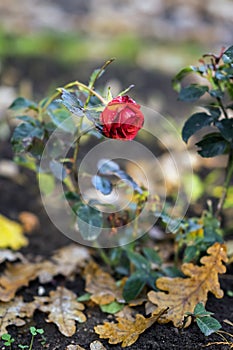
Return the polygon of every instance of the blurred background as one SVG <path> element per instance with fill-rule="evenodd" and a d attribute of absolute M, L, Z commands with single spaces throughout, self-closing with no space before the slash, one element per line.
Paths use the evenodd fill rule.
<path fill-rule="evenodd" d="M 233 44 L 233 0 L 208 0 L 202 1 L 188 0 L 111 0 L 0 0 L 0 124 L 1 152 L 3 160 L 10 160 L 12 156 L 10 148 L 6 147 L 4 142 L 9 139 L 11 131 L 9 125 L 6 121 L 8 117 L 6 110 L 16 96 L 20 95 L 30 99 L 40 100 L 55 88 L 77 79 L 86 82 L 92 70 L 111 57 L 116 57 L 116 62 L 111 65 L 101 82 L 107 85 L 111 85 L 116 92 L 129 86 L 135 84 L 131 95 L 143 104 L 152 108 L 173 120 L 179 130 L 194 106 L 177 101 L 177 94 L 172 90 L 171 79 L 185 65 L 196 64 L 203 53 L 213 52 L 219 53 L 222 48 Z M 213 178 L 208 179 L 208 169 L 214 169 L 218 172 L 224 164 L 224 159 L 216 158 L 211 162 L 194 155 L 193 166 L 199 173 L 195 177 L 195 185 L 196 193 L 193 198 L 195 205 L 207 189 Z M 3 168 L 0 163 L 0 175 L 5 177 Z M 172 174 L 168 164 L 167 175 Z M 197 206 L 195 210 L 200 213 L 201 209 Z M 213 196 L 213 187 L 209 191 Z M 218 178 L 219 172 L 214 176 Z"/>

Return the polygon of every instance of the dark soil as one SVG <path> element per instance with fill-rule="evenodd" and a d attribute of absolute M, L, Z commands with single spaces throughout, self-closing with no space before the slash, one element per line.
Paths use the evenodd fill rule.
<path fill-rule="evenodd" d="M 19 213 L 26 210 L 35 213 L 39 217 L 41 225 L 37 232 L 29 236 L 30 245 L 21 251 L 33 260 L 38 254 L 48 258 L 53 251 L 72 242 L 57 230 L 50 221 L 41 203 L 38 187 L 34 176 L 31 172 L 23 170 L 20 183 L 11 179 L 0 177 L 0 212 L 12 219 L 17 219 Z M 29 326 L 34 325 L 45 330 L 46 343 L 45 348 L 40 344 L 40 337 L 35 339 L 34 349 L 39 350 L 45 349 L 53 350 L 57 349 L 62 350 L 69 344 L 78 344 L 86 349 L 90 349 L 90 343 L 98 338 L 93 329 L 94 325 L 101 324 L 105 320 L 112 321 L 113 317 L 101 312 L 98 307 L 86 308 L 87 323 L 77 325 L 77 333 L 71 338 L 62 336 L 55 325 L 45 322 L 46 315 L 41 312 L 36 312 L 33 321 L 22 327 L 9 326 L 8 331 L 17 340 L 11 349 L 17 349 L 17 344 L 30 344 Z M 36 59 L 28 61 L 24 59 L 16 63 L 14 59 L 9 58 L 4 64 L 5 73 L 13 67 L 18 74 L 13 84 L 18 85 L 22 79 L 29 79 L 32 83 L 33 91 L 40 97 L 46 95 L 49 86 L 61 85 L 78 77 L 85 81 L 91 69 L 90 65 L 81 72 L 74 67 L 68 71 L 62 67 L 46 60 Z M 140 336 L 138 341 L 129 348 L 133 350 L 175 349 L 180 350 L 191 350 L 200 349 L 209 342 L 222 340 L 216 335 L 212 335 L 208 338 L 202 335 L 195 323 L 181 333 L 171 325 L 160 325 L 156 324 Z M 115 70 L 111 71 L 112 76 L 108 73 L 107 78 L 118 76 L 126 87 L 134 82 L 137 86 L 137 94 L 145 101 L 149 88 L 151 96 L 161 90 L 170 102 L 168 107 L 171 114 L 181 115 L 180 107 L 175 103 L 176 97 L 170 85 L 170 77 L 157 73 L 138 71 L 135 75 L 135 67 L 118 67 L 119 71 Z M 224 319 L 233 320 L 233 307 L 232 298 L 226 296 L 219 301 L 211 295 L 207 304 L 207 309 L 215 313 L 215 317 L 222 323 Z M 79 295 L 84 294 L 84 282 L 78 274 L 72 283 L 59 276 L 51 283 L 44 286 L 47 294 L 58 285 L 64 285 Z M 23 295 L 25 300 L 32 300 L 33 296 L 38 295 L 39 281 L 32 281 L 28 287 L 20 290 L 18 294 Z M 12 159 L 12 154 L 8 143 L 0 143 L 0 158 Z M 233 279 L 222 278 L 221 283 L 224 290 L 233 290 Z M 109 345 L 106 340 L 100 340 L 107 349 L 121 349 L 120 345 Z M 212 345 L 206 349 L 228 349 L 228 347 Z M 230 326 L 224 325 L 224 330 L 232 332 Z M 56 80 L 59 75 L 59 81 Z"/>

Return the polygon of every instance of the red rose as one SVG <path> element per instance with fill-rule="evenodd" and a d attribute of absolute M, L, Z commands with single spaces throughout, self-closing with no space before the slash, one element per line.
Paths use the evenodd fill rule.
<path fill-rule="evenodd" d="M 140 109 L 140 105 L 139 105 L 132 99 L 128 96 L 118 96 L 108 103 L 108 104 L 101 114 L 100 117 L 100 121 L 102 125 L 102 134 L 109 138 L 123 140 L 131 140 L 135 138 L 138 132 L 142 128 L 144 121 L 144 117 Z"/>

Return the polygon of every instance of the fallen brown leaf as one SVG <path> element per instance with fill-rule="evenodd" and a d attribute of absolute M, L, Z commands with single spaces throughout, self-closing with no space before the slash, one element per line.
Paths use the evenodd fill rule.
<path fill-rule="evenodd" d="M 23 226 L 24 232 L 29 233 L 30 233 L 36 229 L 40 228 L 39 227 L 39 221 L 38 217 L 34 214 L 30 212 L 24 211 L 20 213 L 18 217 Z"/>
<path fill-rule="evenodd" d="M 39 277 L 40 283 L 46 283 L 51 281 L 56 275 L 61 274 L 65 276 L 69 276 L 79 270 L 77 269 L 84 265 L 89 256 L 88 250 L 73 243 L 72 245 L 62 248 L 54 254 L 51 261 L 47 260 L 36 263 L 29 263 L 26 259 L 21 263 L 7 263 L 6 268 L 0 278 L 0 301 L 8 302 L 14 297 L 17 290 L 24 286 L 28 286 L 29 282 Z M 6 253 L 2 255 L 2 259 L 8 258 L 13 259 L 13 256 Z"/>
<path fill-rule="evenodd" d="M 99 334 L 100 338 L 109 338 L 109 343 L 112 344 L 122 343 L 122 347 L 130 346 L 135 343 L 141 333 L 142 333 L 153 324 L 155 323 L 164 311 L 165 310 L 161 310 L 157 315 L 154 315 L 146 319 L 142 314 L 137 314 L 136 317 L 133 321 L 118 317 L 116 319 L 118 323 L 113 323 L 105 322 L 104 325 L 99 325 L 94 327 L 95 333 Z"/>
<path fill-rule="evenodd" d="M 0 302 L 0 336 L 5 333 L 7 333 L 7 331 L 6 327 L 10 325 L 22 326 L 26 323 L 24 319 L 24 318 L 28 317 L 32 317 L 36 307 L 36 304 L 33 302 L 25 303 L 22 298 L 21 296 L 20 296 L 9 302 L 8 303 Z"/>
<path fill-rule="evenodd" d="M 7 302 L 14 298 L 16 291 L 20 288 L 24 286 L 28 286 L 29 282 L 37 277 L 38 269 L 36 264 L 31 264 L 28 262 L 26 263 L 17 263 L 15 264 L 7 263 L 6 268 L 3 274 L 0 278 L 0 301 Z"/>
<path fill-rule="evenodd" d="M 226 247 L 224 244 L 216 243 L 207 250 L 208 256 L 204 256 L 201 260 L 202 266 L 197 266 L 191 263 L 186 263 L 182 265 L 181 270 L 188 278 L 183 278 L 179 277 L 173 278 L 165 277 L 157 278 L 156 287 L 166 292 L 160 292 L 150 291 L 148 294 L 148 298 L 150 302 L 156 305 L 154 308 L 154 312 L 162 308 L 169 308 L 166 314 L 161 316 L 158 322 L 161 323 L 173 322 L 174 326 L 181 327 L 183 324 L 184 317 L 187 312 L 193 312 L 196 305 L 201 301 L 204 305 L 206 304 L 208 292 L 212 292 L 217 298 L 222 298 L 223 294 L 218 279 L 218 274 L 225 273 L 226 269 L 222 262 L 227 262 Z M 191 322 L 190 317 L 184 327 L 187 327 Z"/>
<path fill-rule="evenodd" d="M 47 283 L 51 281 L 55 275 L 60 274 L 67 277 L 78 272 L 78 270 L 86 264 L 86 262 L 90 257 L 89 253 L 87 249 L 81 246 L 75 244 L 71 244 L 60 249 L 56 251 L 54 255 L 52 256 L 51 260 L 46 260 L 41 262 L 38 267 L 39 269 L 38 277 L 41 283 Z"/>
<path fill-rule="evenodd" d="M 124 302 L 122 295 L 122 290 L 123 286 L 117 286 L 116 282 L 109 273 L 105 272 L 95 263 L 92 260 L 86 267 L 84 272 L 84 276 L 86 280 L 86 284 L 85 289 L 87 292 L 91 294 L 91 300 L 99 305 L 105 305 L 110 303 L 116 300 L 119 302 Z"/>
<path fill-rule="evenodd" d="M 77 295 L 71 291 L 63 287 L 58 287 L 55 291 L 51 291 L 48 297 L 36 297 L 35 300 L 37 304 L 37 308 L 43 312 L 48 313 L 48 317 L 47 322 L 55 323 L 58 327 L 60 332 L 64 335 L 68 337 L 72 336 L 76 332 L 76 328 L 75 321 L 81 323 L 86 321 L 86 317 L 82 311 L 84 309 L 84 305 L 77 301 Z"/>

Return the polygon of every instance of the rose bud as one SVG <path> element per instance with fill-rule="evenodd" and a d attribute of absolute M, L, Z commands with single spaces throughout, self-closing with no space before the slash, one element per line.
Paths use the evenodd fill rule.
<path fill-rule="evenodd" d="M 109 138 L 121 140 L 131 140 L 135 138 L 138 132 L 142 128 L 144 121 L 144 116 L 140 109 L 140 105 L 139 105 L 132 99 L 128 96 L 118 96 L 109 102 L 103 111 L 100 116 L 100 121 L 102 125 L 102 129 L 101 131 L 103 135 Z"/>

